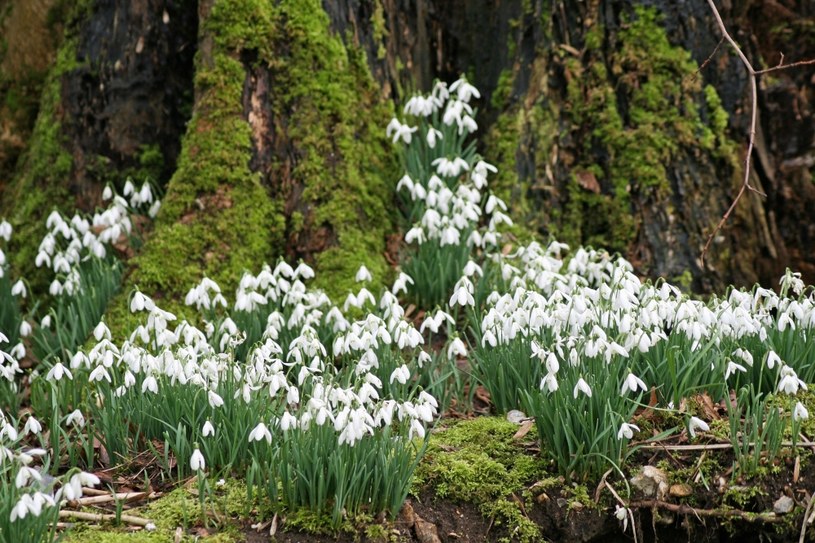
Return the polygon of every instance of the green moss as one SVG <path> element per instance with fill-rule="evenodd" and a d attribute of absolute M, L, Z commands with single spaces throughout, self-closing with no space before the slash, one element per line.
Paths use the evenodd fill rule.
<path fill-rule="evenodd" d="M 210 56 L 197 55 L 195 87 L 198 101 L 184 137 L 176 171 L 170 181 L 155 231 L 135 261 L 129 282 L 183 315 L 185 310 L 179 303 L 188 289 L 206 274 L 230 292 L 244 271 L 257 271 L 264 262 L 273 262 L 287 245 L 297 247 L 301 238 L 322 237 L 325 244 L 299 255 L 317 266 L 317 285 L 337 298 L 353 287 L 354 272 L 364 263 L 379 281 L 386 279 L 387 267 L 383 257 L 385 232 L 390 228 L 386 204 L 392 196 L 390 181 L 396 177 L 382 128 L 392 110 L 381 98 L 361 52 L 347 49 L 340 38 L 330 32 L 328 18 L 318 1 L 269 3 L 256 0 L 224 0 L 216 2 L 201 31 L 214 37 Z M 253 137 L 242 107 L 247 66 L 244 53 L 249 51 L 254 61 L 270 70 L 276 90 L 269 95 L 271 112 L 282 116 L 279 136 L 296 157 L 288 171 L 283 163 L 272 166 L 281 170 L 270 176 L 284 187 L 266 187 L 249 167 Z M 285 214 L 284 208 L 291 185 L 303 188 L 298 207 Z M 113 327 L 129 321 L 121 299 L 108 315 Z"/>
<path fill-rule="evenodd" d="M 386 25 L 384 13 L 384 7 L 381 0 L 374 0 L 373 11 L 371 15 L 371 24 L 373 31 L 373 39 L 376 44 L 378 44 L 377 57 L 380 60 L 384 59 L 387 53 L 385 42 L 389 34 Z"/>
<path fill-rule="evenodd" d="M 735 147 L 726 135 L 727 115 L 714 88 L 702 86 L 693 76 L 697 68 L 688 51 L 670 44 L 656 9 L 637 6 L 630 15 L 623 14 L 619 31 L 609 34 L 594 20 L 583 36 L 583 52 L 579 57 L 564 48 L 541 54 L 533 66 L 526 97 L 504 109 L 487 137 L 487 154 L 500 166 L 496 190 L 512 204 L 514 215 L 537 229 L 545 229 L 566 243 L 601 246 L 613 251 L 627 252 L 640 227 L 631 210 L 632 194 L 639 201 L 667 202 L 671 189 L 666 172 L 691 152 L 707 151 L 715 158 L 733 161 Z M 554 101 L 549 90 L 548 74 L 553 61 L 563 69 L 563 104 Z M 494 98 L 496 107 L 502 107 L 512 78 L 502 73 Z M 554 179 L 552 155 L 556 153 L 570 173 L 567 183 Z M 526 201 L 529 188 L 546 202 L 534 205 Z"/>
<path fill-rule="evenodd" d="M 432 435 L 424 459 L 417 468 L 414 486 L 416 490 L 429 489 L 438 497 L 469 502 L 478 505 L 482 513 L 493 520 L 496 524 L 505 526 L 513 541 L 531 541 L 541 538 L 538 526 L 525 515 L 517 501 L 527 493 L 528 487 L 537 481 L 546 479 L 546 464 L 540 457 L 530 455 L 524 451 L 521 442 L 512 438 L 519 427 L 501 418 L 480 417 L 475 419 L 459 422 Z"/>
<path fill-rule="evenodd" d="M 47 270 L 34 268 L 34 261 L 39 244 L 46 232 L 44 219 L 55 208 L 67 214 L 73 213 L 75 205 L 65 180 L 70 177 L 74 161 L 65 149 L 58 110 L 60 100 L 62 76 L 77 66 L 75 36 L 70 36 L 65 39 L 57 54 L 55 62 L 44 84 L 39 111 L 27 150 L 18 173 L 5 190 L 3 202 L 0 206 L 0 216 L 6 216 L 14 228 L 14 235 L 8 252 L 15 274 L 26 277 L 34 290 L 44 290 L 49 280 Z"/>

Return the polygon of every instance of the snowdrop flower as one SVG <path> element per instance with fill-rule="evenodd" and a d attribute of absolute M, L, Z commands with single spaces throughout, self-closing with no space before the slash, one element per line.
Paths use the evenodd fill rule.
<path fill-rule="evenodd" d="M 365 265 L 361 265 L 355 276 L 355 282 L 368 282 L 372 281 L 372 277 L 369 271 Z"/>
<path fill-rule="evenodd" d="M 31 334 L 32 330 L 31 324 L 27 321 L 23 320 L 20 325 L 19 332 L 20 336 L 23 337 L 27 337 Z"/>
<path fill-rule="evenodd" d="M 41 433 L 42 427 L 40 423 L 37 419 L 32 416 L 29 416 L 24 427 L 23 431 L 26 435 L 30 434 L 37 435 Z"/>
<path fill-rule="evenodd" d="M 27 293 L 25 285 L 22 280 L 17 280 L 19 281 L 15 282 L 11 289 L 11 296 L 19 296 L 23 298 L 26 298 Z"/>
<path fill-rule="evenodd" d="M 106 185 L 102 193 L 102 201 L 106 201 L 110 200 L 113 196 L 113 192 L 110 186 Z"/>
<path fill-rule="evenodd" d="M 778 392 L 783 392 L 787 394 L 793 395 L 797 394 L 799 388 L 807 390 L 806 384 L 798 378 L 796 373 L 791 367 L 784 365 L 781 370 L 780 373 L 781 378 L 778 385 Z"/>
<path fill-rule="evenodd" d="M 190 459 L 190 466 L 191 470 L 197 472 L 205 470 L 205 460 L 202 454 L 197 447 L 193 452 Z"/>
<path fill-rule="evenodd" d="M 695 437 L 697 430 L 704 432 L 710 431 L 709 425 L 704 421 L 694 416 L 689 419 L 688 429 L 691 437 Z"/>
<path fill-rule="evenodd" d="M 737 348 L 731 355 L 741 358 L 747 365 L 752 367 L 754 362 L 753 357 L 751 353 L 740 348 Z"/>
<path fill-rule="evenodd" d="M 406 144 L 410 144 L 412 139 L 412 135 L 419 127 L 411 127 L 406 124 L 402 124 L 395 118 L 393 118 L 388 125 L 386 129 L 386 136 L 390 138 L 393 133 L 393 143 L 397 143 L 401 139 Z"/>
<path fill-rule="evenodd" d="M 773 369 L 776 363 L 783 364 L 779 356 L 772 350 L 767 353 L 766 364 L 769 369 Z"/>
<path fill-rule="evenodd" d="M 581 377 L 576 384 L 573 390 L 573 396 L 575 399 L 578 397 L 578 393 L 581 392 L 585 394 L 586 396 L 591 397 L 592 395 L 592 391 L 590 387 L 586 381 Z"/>
<path fill-rule="evenodd" d="M 6 242 L 10 241 L 12 233 L 12 228 L 11 224 L 4 220 L 0 222 L 0 238 L 3 238 Z"/>
<path fill-rule="evenodd" d="M 403 364 L 395 369 L 392 373 L 388 382 L 392 384 L 394 380 L 398 381 L 401 384 L 406 384 L 410 377 L 410 372 L 406 365 Z"/>
<path fill-rule="evenodd" d="M 204 424 L 202 430 L 202 435 L 205 437 L 211 436 L 215 434 L 215 429 L 211 422 L 208 419 Z"/>
<path fill-rule="evenodd" d="M 285 411 L 280 420 L 280 426 L 281 430 L 285 432 L 291 429 L 295 429 L 297 426 L 297 418 L 292 415 L 287 411 Z"/>
<path fill-rule="evenodd" d="M 548 373 L 542 380 L 540 386 L 541 391 L 545 389 L 550 393 L 557 391 L 559 387 L 555 373 Z"/>
<path fill-rule="evenodd" d="M 271 434 L 268 428 L 265 424 L 261 422 L 250 432 L 249 438 L 249 442 L 257 441 L 258 442 L 265 439 L 267 443 L 271 444 L 272 438 Z"/>
<path fill-rule="evenodd" d="M 451 160 L 446 157 L 441 157 L 432 161 L 432 165 L 436 168 L 437 174 L 448 177 L 458 177 L 461 171 L 469 171 L 470 168 L 468 163 L 460 157 L 456 157 Z"/>
<path fill-rule="evenodd" d="M 620 428 L 617 434 L 617 438 L 620 440 L 624 438 L 627 439 L 632 439 L 634 431 L 640 432 L 640 428 L 636 425 L 627 423 L 623 423 Z"/>
<path fill-rule="evenodd" d="M 420 245 L 426 241 L 426 236 L 423 228 L 417 225 L 412 228 L 406 233 L 405 238 L 405 242 L 409 244 L 415 242 Z"/>
<path fill-rule="evenodd" d="M 434 128 L 430 127 L 427 133 L 426 140 L 428 145 L 431 149 L 435 148 L 436 143 L 438 139 L 443 139 L 442 132 Z"/>
<path fill-rule="evenodd" d="M 793 412 L 793 420 L 798 421 L 807 420 L 809 416 L 808 410 L 801 402 L 797 402 Z"/>
<path fill-rule="evenodd" d="M 93 333 L 94 337 L 99 343 L 103 338 L 109 340 L 111 339 L 111 333 L 110 331 L 103 321 L 100 321 L 98 325 L 94 329 Z"/>
<path fill-rule="evenodd" d="M 627 531 L 627 526 L 630 514 L 630 509 L 623 507 L 618 506 L 620 505 L 615 505 L 615 512 L 614 514 L 617 519 L 623 523 L 623 532 Z"/>
<path fill-rule="evenodd" d="M 69 380 L 73 380 L 73 376 L 69 370 L 63 366 L 61 362 L 57 362 L 49 371 L 46 376 L 46 381 L 60 381 L 65 375 Z"/>
<path fill-rule="evenodd" d="M 73 425 L 81 428 L 85 426 L 85 420 L 84 416 L 79 409 L 76 409 L 66 417 L 65 424 L 68 425 Z"/>
<path fill-rule="evenodd" d="M 743 366 L 736 363 L 732 361 L 728 361 L 725 373 L 725 380 L 728 380 L 731 375 L 738 371 L 741 372 L 746 372 L 746 368 Z"/>
<path fill-rule="evenodd" d="M 391 293 L 395 295 L 401 292 L 407 292 L 407 284 L 414 285 L 414 280 L 410 276 L 402 272 L 400 272 L 399 276 L 393 284 L 391 291 Z"/>
<path fill-rule="evenodd" d="M 217 408 L 223 406 L 224 402 L 221 396 L 219 396 L 215 391 L 209 390 L 207 395 L 209 404 L 213 408 Z"/>
<path fill-rule="evenodd" d="M 451 342 L 449 346 L 447 351 L 448 359 L 453 360 L 455 356 L 466 357 L 467 355 L 467 351 L 465 346 L 463 342 L 459 337 L 455 337 Z"/>
<path fill-rule="evenodd" d="M 456 305 L 460 305 L 463 307 L 475 305 L 475 301 L 472 293 L 471 292 L 472 289 L 468 287 L 467 283 L 471 286 L 473 284 L 468 282 L 461 282 L 458 287 L 449 300 L 448 305 L 452 308 Z"/>
<path fill-rule="evenodd" d="M 462 78 L 453 83 L 450 87 L 450 92 L 457 92 L 458 99 L 463 102 L 469 102 L 472 97 L 479 98 L 481 97 L 480 92 L 472 85 L 468 83 L 466 79 Z"/>
<path fill-rule="evenodd" d="M 152 374 L 143 381 L 141 389 L 142 389 L 142 393 L 149 391 L 154 394 L 158 394 L 158 384 L 156 379 Z"/>
<path fill-rule="evenodd" d="M 626 390 L 630 390 L 631 392 L 636 393 L 638 388 L 642 390 L 643 392 L 647 392 L 647 387 L 643 381 L 632 373 L 630 371 L 627 377 L 624 382 L 620 392 L 621 396 L 625 394 Z"/>
<path fill-rule="evenodd" d="M 51 325 L 51 315 L 49 314 L 44 317 L 43 318 L 40 323 L 40 326 L 45 329 L 49 329 Z"/>

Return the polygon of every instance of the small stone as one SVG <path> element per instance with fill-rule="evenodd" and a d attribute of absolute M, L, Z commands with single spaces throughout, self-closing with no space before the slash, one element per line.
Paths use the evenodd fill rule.
<path fill-rule="evenodd" d="M 644 466 L 641 471 L 630 480 L 631 485 L 642 493 L 646 497 L 650 498 L 655 497 L 660 498 L 668 491 L 667 478 L 666 474 L 661 470 L 652 466 Z"/>
<path fill-rule="evenodd" d="M 512 410 L 507 413 L 506 417 L 508 422 L 514 423 L 516 424 L 520 424 L 526 420 L 527 418 L 526 414 L 519 410 Z"/>
<path fill-rule="evenodd" d="M 675 484 L 670 486 L 669 494 L 674 497 L 686 497 L 692 495 L 693 491 L 692 487 L 687 484 Z"/>
<path fill-rule="evenodd" d="M 785 514 L 791 512 L 794 507 L 794 503 L 793 499 L 785 495 L 783 495 L 775 501 L 773 505 L 773 509 L 776 514 Z"/>

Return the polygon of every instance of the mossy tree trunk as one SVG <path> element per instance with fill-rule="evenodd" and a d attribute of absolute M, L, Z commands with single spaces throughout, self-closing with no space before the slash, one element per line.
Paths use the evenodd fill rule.
<path fill-rule="evenodd" d="M 684 280 L 699 291 L 760 280 L 769 284 L 787 264 L 815 278 L 815 258 L 807 249 L 815 236 L 815 222 L 808 215 L 815 202 L 811 66 L 762 78 L 758 148 L 754 162 L 754 181 L 768 196 L 748 195 L 718 238 L 706 263 L 700 261 L 701 246 L 737 189 L 749 118 L 747 78 L 741 65 L 724 47 L 698 75 L 695 70 L 717 46 L 719 34 L 704 0 L 675 2 L 496 0 L 288 0 L 115 1 L 88 0 L 67 11 L 58 1 L 51 21 L 63 22 L 66 31 L 49 73 L 43 80 L 38 116 L 22 159 L 0 181 L 0 213 L 12 217 L 18 232 L 17 265 L 25 269 L 35 252 L 39 224 L 52 207 L 93 209 L 105 183 L 149 176 L 166 188 L 165 204 L 143 251 L 129 266 L 128 285 L 175 301 L 205 273 L 232 288 L 242 272 L 281 257 L 315 263 L 332 295 L 345 294 L 356 266 L 364 262 L 381 280 L 386 277 L 385 239 L 394 229 L 392 185 L 399 173 L 383 128 L 395 106 L 414 89 L 427 89 L 435 77 L 450 80 L 464 72 L 483 91 L 479 116 L 482 154 L 501 168 L 496 189 L 511 200 L 516 216 L 535 233 L 616 249 L 631 259 L 642 274 Z M 811 4 L 802 0 L 779 3 L 736 1 L 722 15 L 756 66 L 777 64 L 777 52 L 815 57 Z M 23 3 L 0 2 L 8 21 Z M 16 86 L 5 75 L 3 93 Z"/>

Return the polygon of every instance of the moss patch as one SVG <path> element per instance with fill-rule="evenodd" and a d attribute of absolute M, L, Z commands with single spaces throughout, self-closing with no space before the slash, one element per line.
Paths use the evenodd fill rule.
<path fill-rule="evenodd" d="M 599 246 L 625 253 L 638 235 L 638 219 L 633 215 L 632 200 L 668 204 L 672 186 L 666 174 L 673 164 L 692 153 L 706 152 L 716 159 L 733 160 L 735 147 L 726 135 L 727 115 L 713 86 L 704 88 L 694 74 L 697 67 L 687 50 L 671 44 L 656 9 L 638 6 L 629 15 L 623 14 L 619 30 L 610 34 L 594 19 L 583 36 L 583 50 L 552 48 L 549 57 L 539 54 L 531 72 L 527 93 L 509 106 L 499 117 L 487 140 L 487 152 L 499 165 L 498 192 L 513 203 L 513 211 L 524 217 L 531 216 L 531 207 L 543 207 L 530 221 L 536 228 L 548 231 L 566 243 Z M 513 87 L 509 76 L 503 73 L 493 99 L 497 107 L 508 101 Z M 563 85 L 562 103 L 553 101 L 549 88 L 552 73 Z M 530 206 L 526 193 L 530 190 L 548 203 L 543 206 Z"/>
<path fill-rule="evenodd" d="M 417 468 L 414 486 L 417 491 L 429 489 L 438 497 L 475 503 L 484 515 L 505 528 L 513 541 L 528 541 L 539 540 L 541 536 L 539 527 L 524 514 L 521 504 L 532 497 L 528 488 L 534 483 L 547 478 L 545 461 L 538 456 L 525 452 L 522 441 L 512 439 L 519 426 L 497 417 L 480 417 L 475 419 L 459 422 L 432 435 L 424 458 Z"/>
<path fill-rule="evenodd" d="M 196 58 L 196 105 L 184 139 L 176 171 L 170 181 L 154 233 L 146 244 L 144 253 L 136 258 L 128 283 L 161 300 L 161 304 L 183 317 L 185 310 L 180 303 L 186 291 L 205 274 L 218 282 L 228 292 L 236 286 L 243 271 L 255 271 L 280 256 L 301 257 L 317 266 L 317 285 L 338 298 L 353 287 L 353 276 L 359 265 L 365 264 L 380 282 L 389 272 L 383 256 L 385 235 L 391 226 L 386 204 L 392 196 L 393 160 L 382 129 L 392 109 L 379 97 L 379 89 L 369 73 L 363 52 L 344 47 L 342 40 L 330 32 L 328 18 L 318 1 L 272 3 L 256 0 L 220 0 L 201 24 L 202 50 Z M 244 111 L 247 73 L 258 67 L 268 70 L 274 85 L 269 94 L 269 109 L 275 121 L 274 137 L 286 138 L 283 147 L 297 159 L 283 165 L 284 157 L 274 157 L 271 172 L 253 172 L 250 168 L 253 152 L 252 128 Z M 114 327 L 129 321 L 122 299 L 111 310 L 108 320 Z M 287 247 L 300 248 L 322 234 L 325 243 L 314 248 L 284 252 Z"/>

